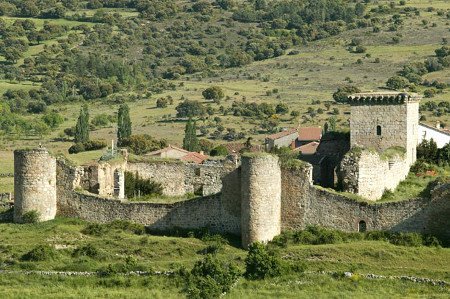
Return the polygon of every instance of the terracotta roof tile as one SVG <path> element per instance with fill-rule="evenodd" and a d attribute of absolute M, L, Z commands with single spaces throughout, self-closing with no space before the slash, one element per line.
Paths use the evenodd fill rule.
<path fill-rule="evenodd" d="M 299 138 L 297 138 L 301 141 L 307 141 L 320 140 L 322 135 L 322 129 L 319 127 L 300 127 L 299 130 Z"/>
<path fill-rule="evenodd" d="M 315 154 L 320 143 L 315 141 L 301 146 L 295 149 L 294 150 L 294 151 L 298 151 L 304 154 L 308 155 Z"/>
<path fill-rule="evenodd" d="M 183 156 L 180 160 L 188 162 L 191 162 L 199 164 L 203 163 L 203 162 L 209 158 L 209 156 L 205 155 L 195 152 L 189 152 L 187 155 Z"/>

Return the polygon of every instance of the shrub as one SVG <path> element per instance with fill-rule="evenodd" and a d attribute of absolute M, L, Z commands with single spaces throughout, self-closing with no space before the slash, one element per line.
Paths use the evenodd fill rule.
<path fill-rule="evenodd" d="M 225 146 L 221 145 L 219 145 L 211 150 L 210 155 L 213 156 L 224 156 L 228 155 L 228 151 Z"/>
<path fill-rule="evenodd" d="M 22 256 L 22 260 L 25 261 L 44 261 L 52 259 L 56 257 L 56 252 L 54 248 L 48 245 L 39 245 L 34 248 Z"/>
<path fill-rule="evenodd" d="M 101 236 L 107 232 L 108 231 L 107 227 L 101 224 L 93 223 L 88 225 L 81 231 L 83 234 L 97 236 Z"/>
<path fill-rule="evenodd" d="M 119 229 L 126 232 L 130 232 L 138 235 L 142 235 L 145 234 L 145 226 L 141 224 L 139 224 L 124 220 L 115 220 L 108 224 L 109 228 L 115 229 Z"/>
<path fill-rule="evenodd" d="M 407 87 L 409 82 L 408 81 L 406 78 L 399 76 L 394 76 L 392 77 L 391 77 L 387 80 L 386 85 L 389 88 L 399 90 L 397 89 L 401 89 Z"/>
<path fill-rule="evenodd" d="M 143 179 L 139 178 L 138 174 L 135 174 L 131 172 L 125 172 L 125 194 L 128 198 L 132 198 L 139 194 L 140 196 L 153 195 L 162 195 L 163 191 L 163 188 L 161 184 L 153 181 L 149 179 Z"/>
<path fill-rule="evenodd" d="M 72 256 L 75 257 L 86 256 L 92 258 L 97 258 L 100 254 L 99 250 L 93 245 L 92 244 L 88 244 L 77 248 L 73 251 Z"/>
<path fill-rule="evenodd" d="M 75 144 L 71 146 L 68 150 L 69 154 L 74 154 L 82 152 L 86 151 L 85 150 L 84 144 L 80 143 L 75 143 Z"/>
<path fill-rule="evenodd" d="M 22 216 L 22 223 L 36 223 L 38 222 L 40 217 L 40 213 L 38 211 L 34 210 L 26 212 Z"/>
<path fill-rule="evenodd" d="M 273 277 L 277 276 L 281 274 L 281 262 L 279 258 L 273 253 L 268 251 L 266 246 L 258 242 L 252 243 L 249 248 L 249 252 L 245 260 L 246 268 L 245 276 L 249 279 L 263 279 L 267 277 Z"/>
<path fill-rule="evenodd" d="M 240 275 L 240 272 L 235 265 L 222 263 L 217 259 L 211 255 L 207 255 L 203 260 L 196 262 L 190 273 L 183 273 L 187 285 L 183 291 L 187 294 L 188 298 L 218 298 L 221 294 L 229 291 L 232 285 Z"/>
<path fill-rule="evenodd" d="M 416 233 L 404 233 L 401 232 L 397 233 L 392 233 L 389 239 L 389 242 L 395 245 L 397 245 L 415 247 L 421 246 L 423 243 L 422 237 L 420 234 Z"/>
<path fill-rule="evenodd" d="M 102 149 L 106 147 L 107 145 L 105 141 L 101 140 L 92 140 L 85 143 L 84 144 L 85 149 L 86 151 L 90 151 Z"/>

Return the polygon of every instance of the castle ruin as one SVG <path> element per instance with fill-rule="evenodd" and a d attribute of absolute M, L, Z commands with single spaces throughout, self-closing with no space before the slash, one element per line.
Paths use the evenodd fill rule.
<path fill-rule="evenodd" d="M 446 244 L 450 244 L 450 184 L 435 185 L 429 198 L 415 198 L 399 202 L 378 203 L 358 202 L 333 191 L 315 186 L 312 182 L 313 169 L 310 164 L 296 160 L 282 166 L 277 157 L 264 153 L 245 153 L 240 160 L 235 156 L 218 161 L 207 161 L 202 164 L 156 159 L 133 161 L 123 151 L 115 159 L 82 166 L 74 166 L 62 158 L 54 158 L 45 149 L 15 150 L 15 188 L 14 221 L 21 222 L 28 211 L 38 211 L 41 221 L 53 219 L 57 215 L 104 223 L 116 220 L 126 220 L 145 225 L 151 231 L 169 231 L 177 229 L 195 229 L 206 228 L 214 232 L 241 235 L 243 248 L 256 241 L 267 242 L 284 230 L 302 229 L 309 225 L 320 225 L 346 231 L 385 230 L 429 233 L 440 237 Z M 379 198 L 386 188 L 393 188 L 407 175 L 410 165 L 414 162 L 417 140 L 414 128 L 417 124 L 417 96 L 401 94 L 352 95 L 351 143 L 352 148 L 342 161 L 339 175 L 346 190 L 374 199 Z M 128 201 L 124 196 L 124 171 L 133 172 L 162 184 L 164 194 L 180 196 L 189 193 L 199 194 L 197 198 L 168 204 Z"/>

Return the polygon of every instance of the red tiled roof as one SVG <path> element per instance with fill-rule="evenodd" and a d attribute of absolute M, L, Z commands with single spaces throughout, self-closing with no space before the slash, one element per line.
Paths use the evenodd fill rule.
<path fill-rule="evenodd" d="M 317 140 L 317 141 L 321 139 L 322 133 L 322 129 L 319 127 L 300 127 L 299 130 L 299 138 L 297 138 L 301 141 Z"/>
<path fill-rule="evenodd" d="M 208 159 L 209 156 L 205 155 L 195 152 L 189 152 L 187 155 L 183 156 L 180 160 L 188 162 L 191 162 L 199 164 L 203 163 L 204 161 Z"/>
<path fill-rule="evenodd" d="M 303 154 L 309 155 L 311 154 L 315 154 L 320 143 L 314 141 L 299 147 L 294 150 L 302 153 Z"/>
<path fill-rule="evenodd" d="M 293 128 L 283 131 L 270 135 L 269 134 L 266 138 L 273 140 L 275 140 L 289 135 L 293 134 L 297 132 L 297 130 L 298 129 Z"/>

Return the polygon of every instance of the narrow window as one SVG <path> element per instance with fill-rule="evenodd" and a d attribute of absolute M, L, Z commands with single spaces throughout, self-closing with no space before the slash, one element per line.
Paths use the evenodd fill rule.
<path fill-rule="evenodd" d="M 367 228 L 366 223 L 364 220 L 361 220 L 358 225 L 358 231 L 361 232 L 365 232 Z"/>
<path fill-rule="evenodd" d="M 376 127 L 377 131 L 377 135 L 380 136 L 381 136 L 381 126 L 379 125 Z"/>

